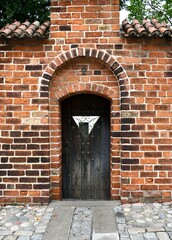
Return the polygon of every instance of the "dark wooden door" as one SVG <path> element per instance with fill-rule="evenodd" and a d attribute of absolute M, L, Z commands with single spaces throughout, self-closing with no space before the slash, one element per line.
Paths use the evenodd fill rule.
<path fill-rule="evenodd" d="M 110 177 L 110 106 L 110 102 L 107 100 L 98 96 L 94 95 L 82 94 L 84 95 L 77 95 L 64 100 L 61 105 L 62 113 L 62 159 L 63 163 L 62 167 L 63 189 L 62 194 L 64 199 L 109 199 Z"/>

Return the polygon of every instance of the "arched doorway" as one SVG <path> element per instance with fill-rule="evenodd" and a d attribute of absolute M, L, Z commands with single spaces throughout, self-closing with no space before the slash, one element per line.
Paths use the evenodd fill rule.
<path fill-rule="evenodd" d="M 97 95 L 87 94 L 79 94 L 66 99 L 61 102 L 62 122 L 62 194 L 62 198 L 67 199 L 110 199 L 110 101 Z"/>

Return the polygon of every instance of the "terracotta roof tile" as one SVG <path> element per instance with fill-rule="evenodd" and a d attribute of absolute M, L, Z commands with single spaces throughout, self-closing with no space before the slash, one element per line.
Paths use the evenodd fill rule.
<path fill-rule="evenodd" d="M 0 37 L 7 38 L 47 38 L 49 34 L 49 31 L 50 23 L 51 22 L 47 21 L 42 24 L 38 21 L 31 23 L 28 21 L 21 23 L 17 21 L 16 21 L 11 24 L 7 24 L 4 28 L 0 29 Z"/>
<path fill-rule="evenodd" d="M 141 25 L 138 20 L 135 19 L 130 23 L 127 19 L 123 21 L 122 24 L 121 34 L 126 37 L 150 37 L 148 38 L 155 37 L 171 37 L 172 39 L 172 28 L 168 25 L 165 23 L 161 23 L 157 20 L 155 19 L 147 20 L 149 19 L 145 19 L 141 22 L 143 23 Z"/>
<path fill-rule="evenodd" d="M 126 37 L 150 37 L 148 38 L 155 37 L 171 37 L 172 39 L 172 28 L 165 23 L 161 23 L 157 21 L 159 20 L 153 19 L 149 20 L 145 19 L 141 22 L 143 23 L 141 25 L 138 20 L 134 19 L 131 23 L 127 20 L 124 20 L 122 23 L 121 34 Z M 19 21 L 15 21 L 15 22 L 6 25 L 4 28 L 0 29 L 0 37 L 5 38 L 47 38 L 49 35 L 49 31 L 50 23 L 51 22 L 47 21 L 42 24 L 38 21 L 31 23 L 28 21 L 21 23 Z"/>

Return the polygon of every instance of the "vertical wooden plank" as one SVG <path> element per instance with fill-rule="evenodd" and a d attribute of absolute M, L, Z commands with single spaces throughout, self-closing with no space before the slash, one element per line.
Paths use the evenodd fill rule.
<path fill-rule="evenodd" d="M 72 118 L 72 114 L 71 116 L 71 127 L 72 131 L 71 142 L 71 179 L 71 198 L 76 199 L 80 199 L 81 197 L 81 139 L 80 132 L 78 127 Z"/>
<path fill-rule="evenodd" d="M 90 159 L 89 154 L 90 156 L 89 149 L 88 135 L 89 133 L 89 127 L 88 123 L 81 123 L 80 126 L 81 135 L 82 143 L 82 147 L 81 151 L 82 155 L 81 168 L 81 176 L 82 195 L 82 199 L 90 199 Z"/>
<path fill-rule="evenodd" d="M 92 133 L 90 139 L 92 148 L 91 151 L 91 180 L 92 198 L 95 199 L 100 199 L 100 191 L 101 185 L 100 187 L 101 181 L 101 147 L 100 142 L 101 144 L 101 138 L 100 134 L 101 134 L 100 128 L 101 116 L 93 128 Z"/>

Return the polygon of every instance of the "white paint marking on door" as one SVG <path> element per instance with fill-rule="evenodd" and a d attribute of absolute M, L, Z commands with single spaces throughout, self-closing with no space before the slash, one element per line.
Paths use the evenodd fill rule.
<path fill-rule="evenodd" d="M 79 127 L 79 124 L 82 123 L 88 123 L 88 127 L 89 126 L 88 128 L 89 132 L 88 130 L 89 135 L 90 133 L 94 127 L 96 123 L 100 117 L 101 116 L 73 116 L 73 118 L 78 127 Z"/>

